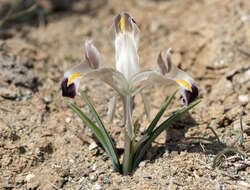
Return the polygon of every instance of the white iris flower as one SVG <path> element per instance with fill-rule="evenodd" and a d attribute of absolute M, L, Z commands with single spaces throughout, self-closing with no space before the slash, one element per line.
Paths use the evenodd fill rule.
<path fill-rule="evenodd" d="M 174 81 L 182 87 L 183 91 L 183 102 L 185 106 L 192 102 L 198 95 L 198 89 L 193 79 L 183 71 L 179 69 L 172 63 L 171 59 L 170 48 L 166 53 L 166 61 L 162 57 L 162 52 L 159 53 L 157 61 L 158 66 L 157 69 L 141 72 L 139 70 L 139 57 L 137 52 L 139 43 L 139 30 L 135 21 L 128 13 L 123 13 L 115 16 L 113 23 L 113 29 L 115 33 L 115 47 L 116 69 L 109 68 L 102 64 L 100 53 L 92 43 L 90 40 L 85 43 L 85 56 L 86 60 L 82 63 L 72 68 L 65 73 L 63 82 L 62 83 L 62 95 L 73 98 L 76 96 L 80 82 L 82 77 L 88 77 L 104 81 L 117 91 L 122 98 L 124 105 L 124 114 L 126 131 L 126 135 L 132 139 L 134 136 L 133 131 L 132 115 L 133 99 L 136 94 L 141 93 L 147 115 L 149 115 L 149 106 L 145 96 L 140 92 L 145 88 L 157 82 L 168 84 L 170 81 Z M 112 97 L 109 107 L 109 115 L 110 121 L 114 113 L 116 100 Z"/>

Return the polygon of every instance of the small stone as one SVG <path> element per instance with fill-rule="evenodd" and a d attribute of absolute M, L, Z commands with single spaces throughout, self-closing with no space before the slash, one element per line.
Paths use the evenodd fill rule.
<path fill-rule="evenodd" d="M 51 98 L 47 96 L 46 95 L 43 99 L 46 104 L 52 103 L 51 102 Z"/>
<path fill-rule="evenodd" d="M 235 168 L 239 171 L 240 170 L 244 169 L 248 166 L 247 165 L 246 163 L 234 163 Z"/>
<path fill-rule="evenodd" d="M 243 186 L 247 188 L 250 188 L 250 184 L 246 182 L 242 181 L 241 182 L 240 180 L 239 185 Z"/>
<path fill-rule="evenodd" d="M 248 95 L 239 95 L 238 100 L 242 103 L 246 103 L 250 100 L 249 99 Z"/>
<path fill-rule="evenodd" d="M 68 116 L 65 120 L 66 123 L 70 123 L 71 122 L 71 118 L 69 117 Z"/>
<path fill-rule="evenodd" d="M 95 184 L 94 186 L 93 184 L 93 189 L 96 190 L 101 190 L 102 188 L 99 184 Z"/>
<path fill-rule="evenodd" d="M 146 163 L 146 161 L 142 161 L 141 163 L 140 161 L 139 167 L 145 167 Z"/>
<path fill-rule="evenodd" d="M 96 182 L 98 178 L 96 174 L 91 174 L 90 173 L 89 178 L 91 182 Z"/>
<path fill-rule="evenodd" d="M 97 148 L 98 145 L 94 142 L 89 145 L 89 150 L 93 150 L 93 149 Z"/>
<path fill-rule="evenodd" d="M 239 131 L 237 132 L 241 131 L 241 127 L 240 123 L 236 123 L 233 127 L 235 131 Z M 243 120 L 242 123 L 243 130 L 246 129 L 247 126 L 244 122 Z"/>
<path fill-rule="evenodd" d="M 17 98 L 17 93 L 16 92 L 6 88 L 0 87 L 0 96 L 2 96 L 4 98 L 9 99 L 13 99 L 13 100 Z"/>
<path fill-rule="evenodd" d="M 245 76 L 248 78 L 250 78 L 250 69 L 249 69 L 245 72 Z"/>
<path fill-rule="evenodd" d="M 97 168 L 97 165 L 95 164 L 92 165 L 92 169 L 94 172 Z"/>
<path fill-rule="evenodd" d="M 103 180 L 103 184 L 109 184 L 110 186 L 111 182 L 108 178 L 104 178 Z"/>
<path fill-rule="evenodd" d="M 28 182 L 33 178 L 36 176 L 32 173 L 30 174 L 28 174 L 25 178 L 26 181 Z"/>
<path fill-rule="evenodd" d="M 176 190 L 177 189 L 177 185 L 173 184 L 169 184 L 168 189 L 169 190 Z"/>
<path fill-rule="evenodd" d="M 234 55 L 234 53 L 233 52 L 229 52 L 228 55 L 228 57 L 233 57 Z"/>

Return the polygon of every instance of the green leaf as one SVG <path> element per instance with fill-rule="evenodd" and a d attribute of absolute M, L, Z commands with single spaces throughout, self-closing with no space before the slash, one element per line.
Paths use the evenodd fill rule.
<path fill-rule="evenodd" d="M 70 108 L 81 118 L 86 125 L 90 128 L 102 145 L 110 158 L 111 158 L 112 163 L 116 171 L 120 172 L 121 169 L 120 168 L 119 159 L 117 164 L 113 158 L 112 151 L 112 149 L 111 151 L 107 141 L 102 132 L 101 129 L 98 128 L 95 123 L 88 118 L 88 116 L 83 113 L 78 106 L 72 103 L 71 103 L 67 100 L 65 100 L 65 101 Z"/>
<path fill-rule="evenodd" d="M 85 92 L 80 91 L 80 93 L 82 97 L 88 106 L 100 129 L 106 141 L 111 154 L 111 158 L 112 162 L 114 162 L 116 166 L 120 166 L 119 159 L 116 149 L 112 140 L 110 136 L 106 130 L 98 114 L 91 103 L 87 97 L 84 93 Z"/>
<path fill-rule="evenodd" d="M 201 99 L 199 99 L 195 101 L 188 106 L 180 110 L 179 110 L 166 120 L 163 122 L 151 133 L 149 138 L 145 141 L 138 147 L 136 152 L 134 156 L 133 167 L 134 170 L 138 165 L 146 152 L 150 147 L 152 142 L 166 129 L 171 126 L 172 123 L 178 119 L 185 113 L 189 110 L 191 109 L 201 102 Z"/>
<path fill-rule="evenodd" d="M 244 154 L 240 152 L 237 148 L 232 147 L 230 148 L 226 148 L 220 152 L 214 157 L 213 164 L 213 168 L 214 168 L 220 164 L 222 159 L 223 158 L 225 154 L 238 154 L 242 156 L 244 156 Z"/>
<path fill-rule="evenodd" d="M 175 96 L 179 89 L 176 89 L 173 93 L 167 100 L 161 108 L 159 112 L 158 112 L 156 116 L 149 126 L 145 132 L 146 135 L 150 135 L 154 129 L 161 117 L 171 102 Z"/>

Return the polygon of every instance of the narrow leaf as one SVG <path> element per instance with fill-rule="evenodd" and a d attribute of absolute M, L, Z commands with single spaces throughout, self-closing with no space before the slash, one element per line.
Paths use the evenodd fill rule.
<path fill-rule="evenodd" d="M 120 165 L 118 160 L 118 163 L 116 162 L 115 161 L 113 158 L 112 150 L 110 150 L 109 146 L 104 136 L 103 135 L 102 131 L 89 119 L 87 115 L 86 115 L 81 111 L 79 107 L 74 104 L 71 103 L 67 100 L 65 100 L 65 101 L 70 108 L 79 116 L 88 127 L 90 127 L 90 128 L 97 138 L 104 148 L 111 160 L 114 167 L 116 171 L 120 172 Z"/>
<path fill-rule="evenodd" d="M 171 102 L 175 96 L 179 89 L 176 89 L 173 93 L 167 100 L 161 108 L 159 112 L 158 112 L 156 116 L 149 126 L 145 132 L 146 135 L 150 135 L 154 129 L 161 117 Z"/>
<path fill-rule="evenodd" d="M 220 164 L 222 159 L 225 154 L 238 154 L 242 156 L 244 156 L 244 154 L 242 154 L 237 148 L 231 147 L 233 148 L 226 148 L 220 152 L 214 157 L 213 164 L 213 168 L 214 168 Z"/>
<path fill-rule="evenodd" d="M 201 102 L 201 99 L 199 99 L 195 101 L 188 106 L 180 110 L 179 110 L 166 120 L 159 125 L 161 126 L 158 127 L 151 133 L 149 138 L 143 143 L 138 147 L 134 157 L 133 169 L 135 169 L 136 168 L 146 152 L 150 147 L 152 142 L 166 129 L 171 126 L 172 123 L 178 119 L 185 113 Z"/>
<path fill-rule="evenodd" d="M 119 160 L 118 154 L 117 153 L 113 142 L 110 136 L 106 130 L 103 123 L 100 118 L 98 114 L 93 106 L 85 94 L 81 91 L 80 92 L 82 97 L 88 106 L 100 129 L 106 141 L 111 154 L 112 160 L 116 165 L 120 165 Z"/>

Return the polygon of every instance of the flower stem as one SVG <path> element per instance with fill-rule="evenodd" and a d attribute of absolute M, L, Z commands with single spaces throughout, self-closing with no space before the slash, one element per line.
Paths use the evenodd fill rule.
<path fill-rule="evenodd" d="M 132 120 L 132 100 L 131 96 L 127 96 L 123 98 L 124 108 L 125 127 L 125 143 L 124 148 L 123 167 L 123 173 L 124 175 L 128 175 L 131 171 L 132 167 L 132 154 L 131 156 L 133 143 L 134 132 L 134 128 Z"/>

